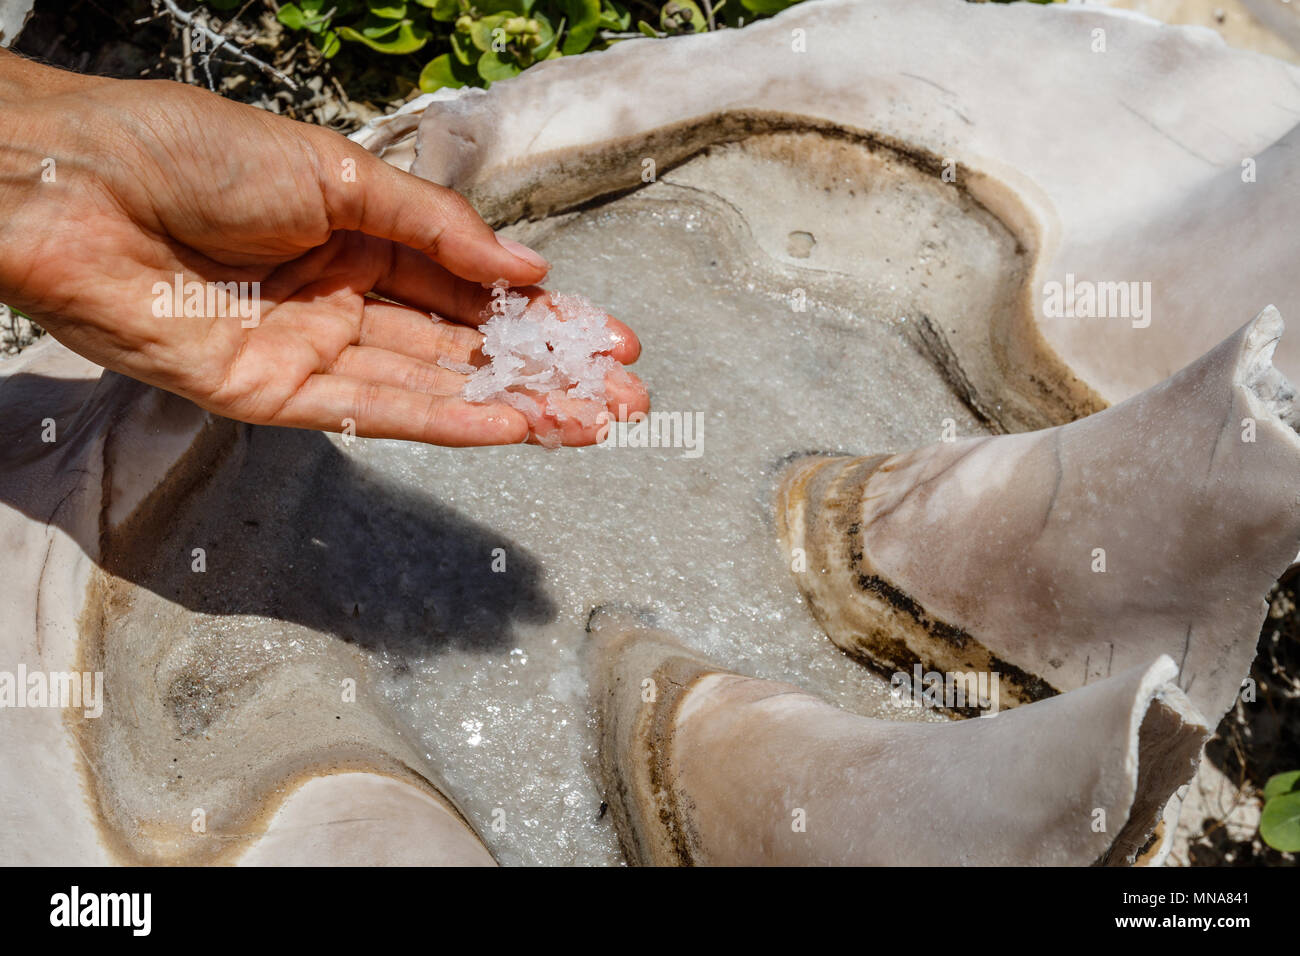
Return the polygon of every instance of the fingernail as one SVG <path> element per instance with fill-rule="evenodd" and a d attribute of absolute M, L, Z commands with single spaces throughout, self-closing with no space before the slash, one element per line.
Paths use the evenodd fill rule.
<path fill-rule="evenodd" d="M 517 241 L 504 237 L 498 236 L 498 241 L 501 246 L 517 258 L 536 268 L 549 271 L 549 263 L 535 251 Z"/>

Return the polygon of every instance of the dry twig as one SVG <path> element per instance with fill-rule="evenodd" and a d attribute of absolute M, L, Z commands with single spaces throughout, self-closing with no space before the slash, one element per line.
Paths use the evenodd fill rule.
<path fill-rule="evenodd" d="M 279 70 L 247 52 L 230 39 L 215 31 L 192 14 L 181 10 L 173 0 L 153 0 L 157 14 L 149 19 L 156 19 L 164 15 L 168 16 L 178 23 L 203 36 L 211 47 L 203 52 L 201 63 L 207 76 L 209 88 L 215 90 L 210 64 L 211 58 L 224 48 L 237 58 L 255 67 L 285 84 L 289 89 L 296 92 L 299 87 L 294 80 Z M 188 53 L 190 47 L 192 33 L 184 32 L 183 42 Z"/>

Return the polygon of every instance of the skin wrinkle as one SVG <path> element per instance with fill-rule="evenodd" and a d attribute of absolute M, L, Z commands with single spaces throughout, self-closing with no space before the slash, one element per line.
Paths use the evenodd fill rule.
<path fill-rule="evenodd" d="M 323 167 L 321 154 L 310 137 L 304 137 L 302 145 L 308 160 L 309 168 L 313 170 L 316 188 L 321 198 L 324 211 L 324 215 L 320 227 L 323 242 L 327 240 L 331 229 L 331 223 L 337 221 L 342 223 L 343 219 L 340 211 L 335 208 L 330 191 L 325 184 L 326 173 Z"/>
<path fill-rule="evenodd" d="M 470 317 L 481 318 L 487 313 L 491 300 L 491 293 L 486 290 L 477 290 L 473 287 L 457 283 L 453 291 L 453 311 L 456 316 L 465 319 Z"/>
<path fill-rule="evenodd" d="M 86 226 L 83 219 L 70 228 L 56 218 L 53 224 L 57 231 L 46 228 L 36 228 L 36 223 L 18 227 L 16 232 L 24 246 L 31 250 L 35 244 L 34 255 L 28 261 L 27 268 L 19 273 L 14 287 L 25 290 L 34 286 L 32 278 L 38 264 L 56 255 L 47 248 L 52 244 L 56 250 L 66 241 L 78 241 L 76 233 Z M 34 186 L 38 190 L 36 195 L 44 199 L 46 195 L 39 191 L 41 184 L 37 185 L 29 175 L 19 178 L 15 171 L 11 183 L 25 185 L 29 192 Z M 111 192 L 98 187 L 97 183 L 90 191 L 90 195 L 106 199 L 120 208 Z M 18 210 L 27 206 L 29 201 L 24 203 L 21 190 L 17 199 L 3 202 L 3 208 Z M 61 300 L 54 300 L 58 305 L 51 311 L 60 312 L 65 310 L 72 297 L 70 293 Z M 93 178 L 84 177 L 73 180 L 77 189 L 86 190 L 85 182 L 96 183 Z M 22 263 L 19 256 L 5 256 L 3 260 L 10 264 L 16 260 Z M 29 150 L 35 156 L 47 152 L 33 147 Z M 6 152 L 16 148 L 10 141 L 3 145 Z M 78 163 L 64 158 L 63 162 L 77 169 Z M 69 239 L 63 238 L 61 234 L 65 230 L 74 233 Z M 3 230 L 0 228 L 0 248 L 3 244 Z M 56 175 L 60 160 L 56 159 Z M 12 225 L 14 217 L 7 217 Z M 38 168 L 40 164 L 33 164 L 33 169 Z M 53 303 L 40 302 L 44 305 Z"/>
<path fill-rule="evenodd" d="M 326 374 L 333 371 L 346 348 L 338 353 L 333 359 L 316 349 L 317 367 L 316 371 L 308 371 L 298 383 L 294 386 L 271 414 L 272 419 L 279 417 L 285 410 L 293 399 L 316 374 Z M 355 322 L 348 326 L 349 337 L 354 340 L 359 338 L 359 331 L 364 310 L 364 300 L 356 304 L 357 316 Z M 249 336 L 241 337 L 240 346 L 228 370 L 228 378 L 232 378 L 241 358 L 245 355 Z M 265 383 L 254 391 L 253 398 L 255 403 L 266 387 Z M 337 243 L 345 247 L 350 243 L 350 237 L 345 234 L 339 234 L 343 237 Z M 274 307 L 263 318 L 270 318 L 274 313 Z M 336 259 L 337 254 L 328 256 L 331 263 Z M 304 289 L 311 289 L 311 283 Z M 275 279 L 274 273 L 269 279 Z M 339 252 L 347 252 L 345 248 Z"/>

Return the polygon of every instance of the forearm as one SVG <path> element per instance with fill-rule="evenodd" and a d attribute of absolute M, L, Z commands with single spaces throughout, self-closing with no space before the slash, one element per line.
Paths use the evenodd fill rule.
<path fill-rule="evenodd" d="M 92 82 L 96 79 L 39 63 L 0 47 L 0 102 L 8 101 L 13 93 L 32 95 L 38 91 L 49 93 L 68 92 Z"/>
<path fill-rule="evenodd" d="M 70 225 L 66 220 L 69 194 L 86 187 L 100 158 L 94 141 L 99 123 L 88 121 L 88 104 L 96 87 L 113 81 L 81 76 L 37 63 L 0 48 L 0 301 L 30 311 L 47 309 L 57 297 L 57 291 L 33 287 L 31 272 L 35 248 L 47 247 L 55 238 L 65 238 Z"/>

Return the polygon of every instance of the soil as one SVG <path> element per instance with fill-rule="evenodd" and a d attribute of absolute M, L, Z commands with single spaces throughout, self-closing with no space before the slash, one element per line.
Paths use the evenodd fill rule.
<path fill-rule="evenodd" d="M 187 2 L 180 5 L 213 31 L 289 77 L 299 87 L 295 92 L 279 79 L 221 50 L 209 55 L 191 50 L 189 30 L 166 14 L 158 14 L 150 0 L 45 0 L 37 3 L 32 17 L 14 47 L 24 55 L 79 72 L 123 78 L 171 79 L 211 88 L 225 96 L 287 116 L 348 133 L 375 116 L 390 112 L 420 93 L 414 82 L 425 62 L 417 55 L 384 57 L 380 66 L 368 61 L 364 50 L 345 46 L 334 59 L 325 59 L 304 37 L 286 29 L 275 17 L 275 5 L 267 0 L 251 0 L 224 18 L 204 5 Z"/>

